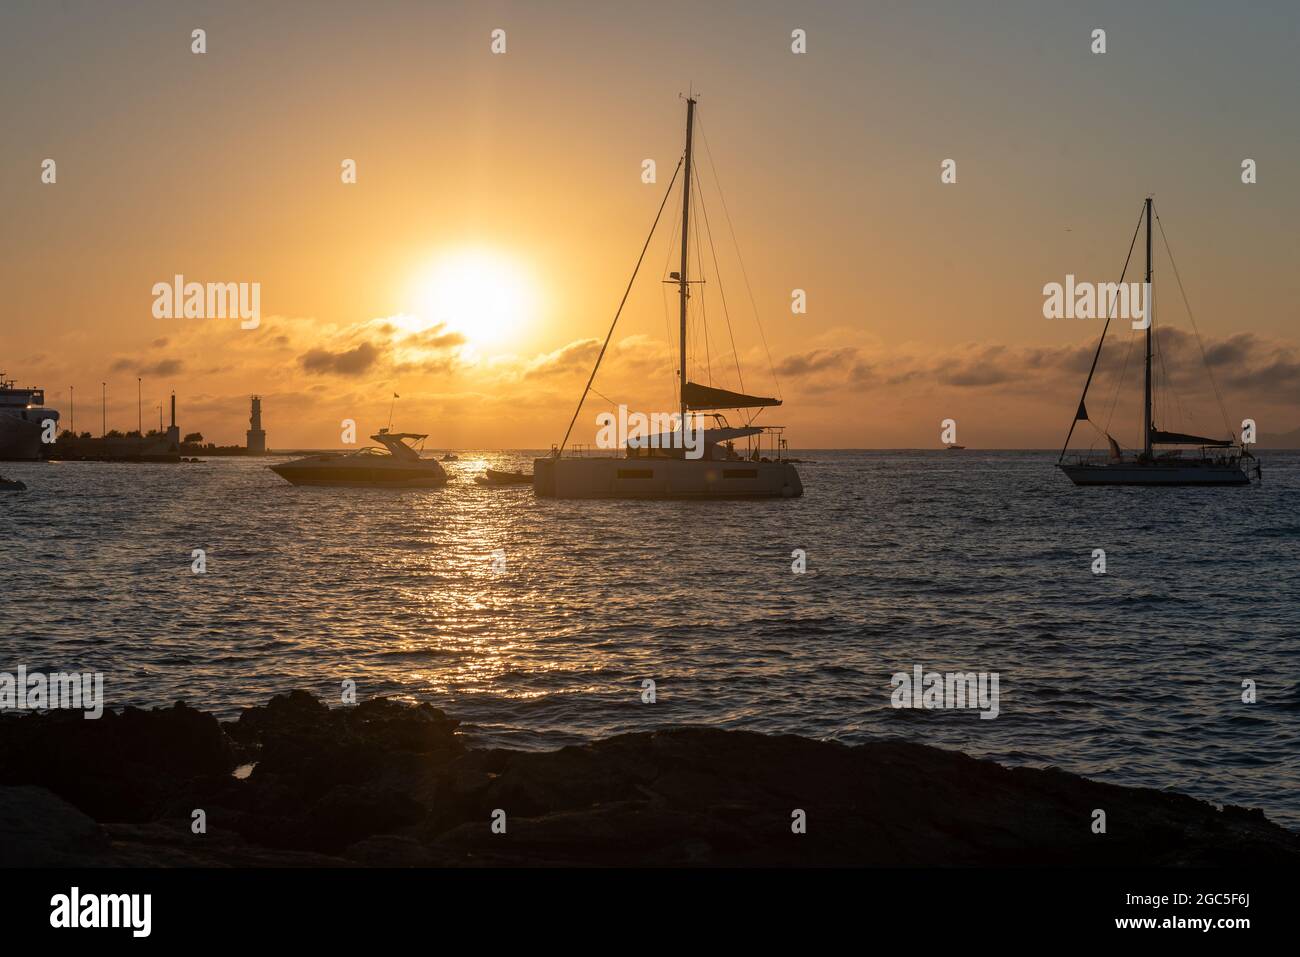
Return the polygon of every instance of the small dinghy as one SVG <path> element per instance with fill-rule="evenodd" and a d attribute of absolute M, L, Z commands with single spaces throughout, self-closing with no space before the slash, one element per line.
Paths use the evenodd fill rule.
<path fill-rule="evenodd" d="M 0 491 L 10 491 L 17 492 L 26 490 L 27 486 L 22 481 L 5 479 L 0 475 Z"/>
<path fill-rule="evenodd" d="M 532 485 L 533 479 L 532 475 L 519 472 L 510 472 L 487 469 L 485 475 L 475 477 L 474 481 L 478 484 L 491 487 L 502 487 Z"/>

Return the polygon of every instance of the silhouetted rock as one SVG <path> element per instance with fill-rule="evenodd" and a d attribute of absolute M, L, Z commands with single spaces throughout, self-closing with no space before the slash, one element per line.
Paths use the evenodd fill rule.
<path fill-rule="evenodd" d="M 109 847 L 108 839 L 101 828 L 89 817 L 46 789 L 32 786 L 0 786 L 0 858 L 6 866 L 25 867 L 58 867 L 82 865 L 97 856 L 107 854 Z"/>
<path fill-rule="evenodd" d="M 86 720 L 81 712 L 61 711 L 0 719 L 0 784 L 37 784 L 46 786 L 98 820 L 149 820 L 164 800 L 185 782 L 206 776 L 220 777 L 229 774 L 234 761 L 231 743 L 214 717 L 178 702 L 171 708 L 144 710 L 128 707 L 118 713 L 107 711 L 98 719 Z"/>
<path fill-rule="evenodd" d="M 0 719 L 0 783 L 40 784 L 91 816 L 87 819 L 49 793 L 30 788 L 0 789 L 0 863 L 63 861 L 197 866 L 327 864 L 410 866 L 487 865 L 898 865 L 1166 866 L 1300 863 L 1300 838 L 1252 810 L 1214 806 L 1177 794 L 1103 784 L 1057 770 L 1015 769 L 912 743 L 885 740 L 852 747 L 798 737 L 691 728 L 624 735 L 548 753 L 465 748 L 454 720 L 427 704 L 412 706 L 383 699 L 332 709 L 298 690 L 251 709 L 226 726 L 185 706 L 107 715 L 98 722 L 56 714 Z M 45 806 L 86 842 L 62 842 L 40 820 Z M 195 836 L 189 827 L 193 808 L 204 809 L 209 832 Z M 1107 833 L 1092 833 L 1094 809 L 1107 812 Z M 231 776 L 236 761 L 256 762 L 246 778 Z M 806 834 L 791 830 L 795 811 L 806 816 Z M 497 810 L 504 812 L 504 834 L 491 828 Z"/>

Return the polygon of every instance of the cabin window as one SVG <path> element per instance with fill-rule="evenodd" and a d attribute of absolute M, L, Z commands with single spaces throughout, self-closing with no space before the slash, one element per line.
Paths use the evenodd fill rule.
<path fill-rule="evenodd" d="M 654 469 L 619 469 L 617 472 L 617 478 L 622 479 L 648 479 L 654 477 Z"/>

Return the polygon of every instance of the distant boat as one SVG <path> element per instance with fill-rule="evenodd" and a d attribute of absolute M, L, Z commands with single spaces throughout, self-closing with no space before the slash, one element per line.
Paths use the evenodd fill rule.
<path fill-rule="evenodd" d="M 1152 200 L 1149 196 L 1144 203 L 1146 234 L 1146 312 L 1142 452 L 1126 454 L 1112 436 L 1104 432 L 1109 452 L 1103 461 L 1077 454 L 1070 462 L 1064 459 L 1077 422 L 1090 420 L 1085 403 L 1111 319 L 1108 315 L 1077 409 L 1057 465 L 1077 486 L 1242 486 L 1250 484 L 1252 469 L 1257 477 L 1262 473 L 1258 461 L 1243 444 L 1234 448 L 1234 438 L 1223 439 L 1162 430 L 1153 421 L 1153 385 L 1152 372 L 1154 313 L 1153 298 L 1150 294 L 1152 277 Z M 1198 451 L 1185 455 L 1181 451 L 1155 452 L 1155 446 L 1199 445 Z"/>
<path fill-rule="evenodd" d="M 949 444 L 944 447 L 948 450 L 964 450 L 967 448 L 963 445 L 955 444 Z"/>
<path fill-rule="evenodd" d="M 351 452 L 318 454 L 279 465 L 267 466 L 274 472 L 293 484 L 304 486 L 337 486 L 402 488 L 442 486 L 447 482 L 447 474 L 436 460 L 423 458 L 411 443 L 423 441 L 428 435 L 409 433 L 392 433 L 387 429 L 383 429 L 370 437 L 384 448 L 367 447 Z"/>
<path fill-rule="evenodd" d="M 26 490 L 27 486 L 22 481 L 6 479 L 0 476 L 0 491 L 11 491 L 16 492 Z"/>
<path fill-rule="evenodd" d="M 443 455 L 441 460 L 445 462 L 457 461 L 459 460 L 459 456 L 453 453 L 449 452 Z"/>
<path fill-rule="evenodd" d="M 529 485 L 533 484 L 533 476 L 520 471 L 514 472 L 500 471 L 487 468 L 485 475 L 475 477 L 474 481 L 478 484 L 493 487 L 513 487 Z"/>
<path fill-rule="evenodd" d="M 564 457 L 564 450 L 618 321 L 617 313 L 564 439 L 551 455 L 534 461 L 533 487 L 537 496 L 582 499 L 606 498 L 657 499 L 773 498 L 801 496 L 804 490 L 796 468 L 783 458 L 786 446 L 780 426 L 755 426 L 752 416 L 744 426 L 731 427 L 718 410 L 745 410 L 781 406 L 781 399 L 750 395 L 688 381 L 687 316 L 692 281 L 688 279 L 694 123 L 696 100 L 688 96 L 684 155 L 668 187 L 669 195 L 679 173 L 684 174 L 682 194 L 680 267 L 664 281 L 679 287 L 679 409 L 678 430 L 630 438 L 621 457 Z M 715 426 L 698 429 L 698 446 L 687 451 L 682 430 L 691 412 L 708 412 Z M 758 445 L 743 456 L 733 450 L 734 439 L 757 437 Z M 771 434 L 770 458 L 761 451 L 762 435 Z M 642 260 L 654 233 L 654 225 L 642 251 Z"/>

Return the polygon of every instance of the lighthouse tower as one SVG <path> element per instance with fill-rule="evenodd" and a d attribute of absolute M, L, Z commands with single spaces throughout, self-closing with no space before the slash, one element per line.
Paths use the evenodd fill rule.
<path fill-rule="evenodd" d="M 262 427 L 261 418 L 261 397 L 254 394 L 251 398 L 250 421 L 250 427 L 246 434 L 246 446 L 249 453 L 256 454 L 262 454 L 266 452 L 266 434 Z"/>

